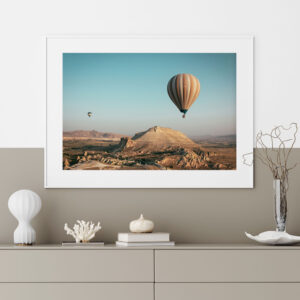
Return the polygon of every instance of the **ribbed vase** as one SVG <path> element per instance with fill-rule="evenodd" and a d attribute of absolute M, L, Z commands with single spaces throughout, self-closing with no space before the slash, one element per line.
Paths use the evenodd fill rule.
<path fill-rule="evenodd" d="M 19 222 L 18 226 L 14 232 L 14 244 L 23 244 L 28 245 L 36 243 L 36 234 L 33 228 L 30 223 L 32 219 L 38 214 L 41 208 L 41 200 L 39 196 L 35 192 L 28 190 L 19 190 L 11 195 L 9 199 L 8 204 L 9 209 L 12 214 Z"/>

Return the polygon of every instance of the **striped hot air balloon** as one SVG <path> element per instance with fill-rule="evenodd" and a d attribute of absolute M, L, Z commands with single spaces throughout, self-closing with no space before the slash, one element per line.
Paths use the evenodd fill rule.
<path fill-rule="evenodd" d="M 172 101 L 183 114 L 183 118 L 185 118 L 185 115 L 188 110 L 195 101 L 199 95 L 200 91 L 200 82 L 196 77 L 191 74 L 187 74 L 178 74 L 172 77 L 169 81 L 167 87 L 168 94 Z"/>

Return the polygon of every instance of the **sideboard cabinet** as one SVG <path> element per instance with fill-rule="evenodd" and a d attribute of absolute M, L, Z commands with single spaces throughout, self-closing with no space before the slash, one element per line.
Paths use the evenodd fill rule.
<path fill-rule="evenodd" d="M 178 245 L 174 247 L 140 248 L 123 248 L 112 246 L 96 247 L 63 247 L 54 245 L 50 246 L 19 247 L 15 246 L 0 246 L 0 299 L 11 300 L 61 300 L 70 299 L 74 300 L 91 299 L 116 300 L 193 300 L 197 299 L 214 300 L 269 300 L 277 300 L 285 298 L 297 299 L 300 292 L 300 247 L 275 247 L 243 245 Z"/>

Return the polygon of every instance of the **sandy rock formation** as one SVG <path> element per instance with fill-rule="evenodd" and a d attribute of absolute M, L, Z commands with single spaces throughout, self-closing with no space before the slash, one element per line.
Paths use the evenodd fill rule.
<path fill-rule="evenodd" d="M 126 151 L 130 151 L 135 152 L 139 154 L 158 152 L 172 151 L 173 149 L 177 149 L 181 147 L 190 148 L 200 148 L 198 144 L 195 143 L 181 132 L 168 128 L 155 126 L 145 131 L 137 133 L 132 138 L 122 137 L 116 151 L 117 152 Z"/>
<path fill-rule="evenodd" d="M 126 137 L 122 137 L 118 146 L 117 151 L 120 151 L 127 150 L 136 146 L 136 143 L 130 138 Z"/>
<path fill-rule="evenodd" d="M 70 166 L 70 163 L 68 159 L 65 159 L 64 162 L 64 168 L 66 168 Z"/>
<path fill-rule="evenodd" d="M 132 138 L 136 143 L 137 146 L 150 146 L 157 149 L 168 146 L 193 147 L 199 146 L 195 143 L 185 135 L 179 131 L 173 130 L 173 129 L 155 126 L 146 131 L 138 133 Z"/>
<path fill-rule="evenodd" d="M 204 167 L 208 167 L 208 163 L 207 163 L 209 160 L 208 156 L 204 152 L 199 155 L 198 155 L 194 152 L 190 150 L 185 149 L 185 154 L 181 156 L 177 163 L 178 167 L 180 167 L 186 169 L 190 169 L 188 168 L 195 169 L 199 169 Z"/>
<path fill-rule="evenodd" d="M 206 154 L 205 152 L 201 152 L 200 155 L 189 149 L 181 149 L 176 153 L 174 153 L 174 155 L 167 156 L 165 157 L 161 160 L 157 162 L 160 165 L 164 166 L 168 168 L 177 169 L 200 169 L 207 168 L 208 166 L 209 158 Z"/>

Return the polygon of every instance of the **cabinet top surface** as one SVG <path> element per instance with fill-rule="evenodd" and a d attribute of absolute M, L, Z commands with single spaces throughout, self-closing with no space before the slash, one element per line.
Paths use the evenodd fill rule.
<path fill-rule="evenodd" d="M 103 246 L 63 246 L 59 244 L 51 244 L 27 246 L 19 246 L 11 244 L 0 244 L 0 250 L 300 250 L 300 245 L 290 246 L 274 246 L 254 244 L 178 244 L 174 246 L 152 246 L 130 247 L 125 247 L 117 246 L 112 244 L 108 244 Z"/>

